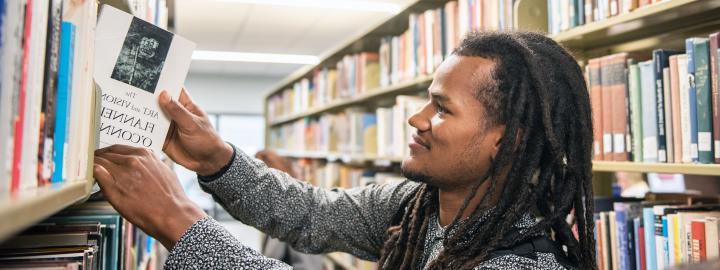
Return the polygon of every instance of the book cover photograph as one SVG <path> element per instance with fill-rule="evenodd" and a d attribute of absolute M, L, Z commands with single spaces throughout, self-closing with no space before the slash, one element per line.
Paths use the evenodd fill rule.
<path fill-rule="evenodd" d="M 100 148 L 118 144 L 149 148 L 159 154 L 171 122 L 159 108 L 158 97 L 163 90 L 167 90 L 174 100 L 178 98 L 189 68 L 195 44 L 186 39 L 110 6 L 103 6 L 97 25 L 95 44 L 97 48 L 95 58 L 95 80 L 102 91 L 101 102 L 102 106 L 99 111 L 100 123 L 98 127 Z"/>

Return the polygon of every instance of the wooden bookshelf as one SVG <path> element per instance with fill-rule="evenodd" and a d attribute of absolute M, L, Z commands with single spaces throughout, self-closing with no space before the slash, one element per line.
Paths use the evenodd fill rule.
<path fill-rule="evenodd" d="M 618 171 L 652 173 L 667 173 L 680 174 L 697 175 L 720 176 L 720 164 L 692 164 L 670 163 L 653 163 L 631 162 L 596 161 L 593 164 L 593 171 L 598 172 L 614 172 Z"/>
<path fill-rule="evenodd" d="M 81 180 L 83 181 L 66 182 L 60 183 L 31 190 L 20 192 L 16 194 L 0 197 L 0 234 L 0 242 L 28 227 L 73 204 L 80 202 L 90 195 L 90 190 L 87 183 L 92 180 Z"/>
<path fill-rule="evenodd" d="M 95 182 L 93 177 L 93 160 L 94 152 L 97 142 L 97 136 L 91 136 L 91 142 L 86 154 L 88 158 L 88 166 L 85 174 L 88 178 L 79 180 L 62 182 L 27 190 L 20 190 L 19 192 L 0 195 L 0 243 L 10 237 L 28 227 L 58 212 L 71 205 L 85 201 L 91 195 Z M 92 115 L 96 115 L 95 112 L 100 105 L 100 88 L 94 88 L 92 100 L 96 100 L 94 104 L 90 104 Z M 87 131 L 91 134 L 96 134 L 99 118 L 93 118 L 92 123 Z"/>
<path fill-rule="evenodd" d="M 720 17 L 720 1 L 692 0 L 674 0 L 655 3 L 635 10 L 629 13 L 616 16 L 603 20 L 579 26 L 552 36 L 556 40 L 572 50 L 584 50 L 607 46 L 659 35 L 670 31 L 687 28 L 692 28 L 708 24 L 718 25 Z"/>
<path fill-rule="evenodd" d="M 382 99 L 397 95 L 408 93 L 416 93 L 426 88 L 432 81 L 432 75 L 425 76 L 422 76 L 406 82 L 382 88 L 375 89 L 367 91 L 356 97 L 349 99 L 336 101 L 321 107 L 313 108 L 304 112 L 280 118 L 271 122 L 269 126 L 276 126 L 309 116 L 312 116 L 332 111 L 338 111 L 352 106 L 356 106 L 370 103 Z"/>

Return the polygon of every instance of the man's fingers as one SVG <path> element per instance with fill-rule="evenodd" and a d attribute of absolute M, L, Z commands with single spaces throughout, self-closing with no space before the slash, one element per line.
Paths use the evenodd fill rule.
<path fill-rule="evenodd" d="M 196 115 L 197 116 L 201 116 L 204 114 L 203 113 L 195 103 L 192 99 L 189 94 L 184 87 L 183 89 L 182 87 L 180 95 L 178 99 L 178 102 L 182 105 L 189 111 Z"/>
<path fill-rule="evenodd" d="M 94 160 L 94 164 L 102 166 L 110 175 L 113 175 L 118 173 L 122 171 L 122 168 L 111 161 L 101 156 L 95 156 Z"/>
<path fill-rule="evenodd" d="M 93 168 L 94 176 L 100 186 L 100 187 L 104 189 L 106 187 L 111 188 L 115 183 L 115 182 L 112 176 L 103 166 L 98 164 L 94 164 Z"/>
<path fill-rule="evenodd" d="M 194 120 L 195 115 L 193 114 L 177 101 L 171 98 L 167 91 L 163 91 L 160 95 L 160 107 L 172 120 L 176 122 L 179 128 L 189 128 L 196 124 Z"/>
<path fill-rule="evenodd" d="M 120 167 L 132 165 L 131 161 L 139 156 L 130 154 L 128 155 L 109 152 L 108 153 L 104 153 L 98 156 L 103 158 L 106 159 L 114 164 L 119 165 L 118 167 Z"/>
<path fill-rule="evenodd" d="M 101 155 L 107 153 L 113 153 L 125 155 L 139 155 L 144 154 L 147 149 L 143 148 L 124 145 L 117 144 L 115 145 L 109 146 L 95 151 L 95 155 Z"/>

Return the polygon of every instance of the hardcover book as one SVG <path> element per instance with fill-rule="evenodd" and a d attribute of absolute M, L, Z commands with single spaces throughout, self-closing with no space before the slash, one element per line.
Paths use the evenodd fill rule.
<path fill-rule="evenodd" d="M 101 99 L 102 107 L 99 111 L 100 123 L 98 127 L 100 147 L 118 144 L 149 148 L 159 154 L 171 122 L 159 108 L 158 97 L 163 90 L 167 91 L 174 100 L 178 98 L 191 61 L 191 56 L 195 45 L 188 40 L 110 6 L 104 5 L 97 26 L 95 44 L 96 49 L 94 78 L 102 91 Z"/>

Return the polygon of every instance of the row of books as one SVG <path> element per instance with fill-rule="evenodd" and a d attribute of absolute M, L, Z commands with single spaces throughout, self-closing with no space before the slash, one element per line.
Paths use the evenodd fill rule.
<path fill-rule="evenodd" d="M 293 167 L 297 169 L 300 173 L 300 178 L 315 186 L 329 189 L 337 187 L 344 188 L 360 187 L 372 184 L 377 184 L 379 185 L 391 182 L 405 180 L 398 173 L 392 172 L 386 172 L 368 169 L 368 167 L 347 165 L 340 162 L 335 162 L 316 159 L 308 159 L 302 158 L 293 160 Z"/>
<path fill-rule="evenodd" d="M 661 49 L 654 50 L 652 55 L 621 53 L 590 60 L 586 68 L 594 118 L 594 160 L 601 160 L 673 163 L 720 163 L 720 98 L 718 94 L 720 69 L 718 65 L 720 33 L 714 33 L 708 38 L 694 38 L 686 39 L 686 52 Z"/>
<path fill-rule="evenodd" d="M 586 24 L 603 20 L 615 16 L 629 13 L 637 9 L 645 7 L 655 3 L 669 0 L 548 0 L 548 33 L 555 34 Z"/>
<path fill-rule="evenodd" d="M 114 270 L 119 269 L 128 270 L 141 269 L 146 270 L 162 268 L 167 252 L 159 243 L 123 218 L 105 201 L 86 203 L 60 213 L 29 228 L 20 234 L 0 244 L 0 268 L 23 269 L 95 269 Z"/>
<path fill-rule="evenodd" d="M 381 107 L 371 111 L 360 108 L 351 108 L 339 113 L 321 115 L 317 117 L 308 117 L 270 129 L 270 140 L 269 145 L 274 149 L 293 152 L 308 153 L 312 152 L 317 153 L 389 157 L 402 157 L 408 155 L 407 143 L 415 130 L 405 121 L 428 101 L 424 97 L 400 95 L 396 97 L 396 103 L 392 108 Z"/>
<path fill-rule="evenodd" d="M 632 269 L 666 269 L 683 265 L 703 262 L 719 258 L 720 243 L 718 237 L 720 230 L 720 205 L 717 205 L 717 198 L 700 198 L 703 202 L 713 204 L 692 203 L 696 200 L 689 196 L 684 199 L 678 199 L 678 194 L 655 194 L 658 198 L 639 201 L 630 199 L 617 201 L 613 203 L 598 203 L 595 216 L 597 264 L 599 269 L 617 269 L 621 270 Z"/>
<path fill-rule="evenodd" d="M 407 30 L 400 35 L 383 37 L 378 51 L 347 55 L 334 66 L 318 67 L 311 75 L 296 82 L 292 88 L 288 88 L 268 98 L 268 117 L 270 121 L 283 117 L 304 112 L 308 110 L 324 106 L 336 101 L 349 99 L 377 89 L 406 82 L 422 76 L 432 74 L 439 65 L 453 50 L 459 43 L 462 36 L 472 30 L 484 29 L 491 30 L 507 29 L 512 27 L 513 11 L 513 0 L 462 0 L 446 2 L 444 6 L 409 15 Z"/>
<path fill-rule="evenodd" d="M 54 0 L 50 1 L 26 0 L 0 2 L 4 12 L 0 21 L 0 101 L 0 195 L 59 182 L 86 179 L 89 160 L 88 150 L 92 147 L 91 127 L 95 121 L 91 112 L 95 87 L 93 79 L 95 52 L 95 34 L 98 6 L 97 1 Z M 160 5 L 164 0 L 134 0 L 129 4 L 155 21 L 165 16 Z"/>

